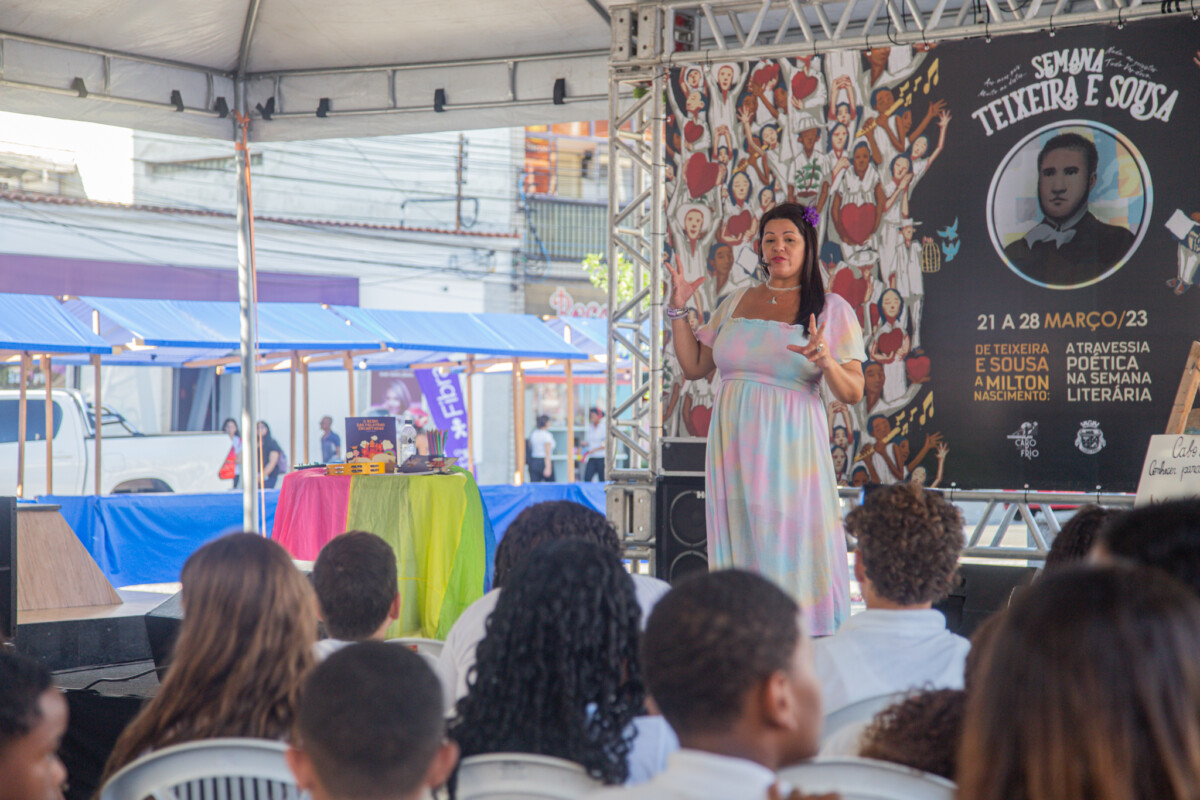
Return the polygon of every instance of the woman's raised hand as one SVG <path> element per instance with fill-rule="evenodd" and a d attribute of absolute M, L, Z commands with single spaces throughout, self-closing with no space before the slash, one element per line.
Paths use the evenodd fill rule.
<path fill-rule="evenodd" d="M 671 277 L 670 307 L 677 309 L 684 308 L 702 283 L 706 280 L 706 276 L 702 276 L 694 281 L 688 282 L 682 274 L 682 269 L 673 268 L 670 261 L 663 261 L 664 266 Z"/>
<path fill-rule="evenodd" d="M 821 367 L 820 362 L 829 357 L 828 350 L 824 340 L 825 323 L 817 324 L 815 315 L 811 315 L 809 325 L 809 339 L 805 345 L 787 345 L 788 349 L 804 356 L 816 366 Z"/>

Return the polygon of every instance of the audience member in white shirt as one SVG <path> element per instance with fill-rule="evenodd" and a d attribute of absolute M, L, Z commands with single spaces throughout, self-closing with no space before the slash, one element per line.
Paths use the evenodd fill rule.
<path fill-rule="evenodd" d="M 695 577 L 678 585 L 657 605 L 647 625 L 641 651 L 647 689 L 662 714 L 678 734 L 683 749 L 669 756 L 667 769 L 645 784 L 628 788 L 601 790 L 591 796 L 599 800 L 764 800 L 776 782 L 775 771 L 816 754 L 822 719 L 820 688 L 812 669 L 811 647 L 803 631 L 799 606 L 781 590 L 760 575 L 738 570 L 725 570 Z"/>
<path fill-rule="evenodd" d="M 449 631 L 439 661 L 439 672 L 443 682 L 448 710 L 467 693 L 470 670 L 474 666 L 476 648 L 485 635 L 487 620 L 495 607 L 502 588 L 513 569 L 537 546 L 546 542 L 564 539 L 581 539 L 597 543 L 619 556 L 621 552 L 620 541 L 610 522 L 601 514 L 583 505 L 570 501 L 548 501 L 528 507 L 515 518 L 504 534 L 496 550 L 493 584 L 496 588 L 465 609 Z M 642 616 L 643 625 L 655 603 L 670 589 L 670 584 L 650 576 L 636 574 L 632 576 Z"/>
<path fill-rule="evenodd" d="M 313 567 L 311 578 L 318 602 L 318 614 L 330 638 L 318 641 L 313 648 L 319 661 L 351 643 L 370 640 L 384 641 L 388 626 L 399 618 L 400 606 L 395 553 L 383 539 L 369 532 L 351 531 L 335 537 L 322 548 Z"/>
<path fill-rule="evenodd" d="M 457 761 L 458 747 L 445 739 L 439 680 L 421 658 L 406 649 L 367 641 L 344 648 L 314 668 L 305 681 L 287 759 L 298 786 L 315 800 L 342 798 L 387 798 L 391 800 L 416 800 L 429 797 L 428 791 L 444 785 Z"/>
<path fill-rule="evenodd" d="M 846 519 L 846 529 L 858 539 L 854 573 L 861 587 L 867 610 L 848 619 L 835 635 L 815 641 L 814 664 L 823 689 L 826 708 L 831 712 L 866 699 L 918 688 L 962 688 L 965 662 L 971 643 L 946 630 L 945 617 L 931 605 L 948 593 L 964 540 L 961 512 L 940 495 L 910 483 L 902 483 L 875 490 Z"/>
<path fill-rule="evenodd" d="M 556 446 L 553 435 L 547 430 L 550 419 L 549 415 L 539 415 L 536 420 L 537 427 L 530 437 L 530 457 L 528 465 L 530 482 L 551 482 L 555 480 L 553 471 L 552 456 Z"/>
<path fill-rule="evenodd" d="M 469 694 L 458 703 L 448 734 L 458 743 L 463 756 L 512 752 L 538 754 L 567 759 L 583 766 L 592 777 L 609 784 L 622 783 L 629 777 L 634 741 L 633 719 L 644 711 L 644 694 L 637 650 L 640 612 L 631 580 L 618 556 L 603 546 L 576 538 L 549 542 L 534 550 L 507 577 L 479 650 Z"/>

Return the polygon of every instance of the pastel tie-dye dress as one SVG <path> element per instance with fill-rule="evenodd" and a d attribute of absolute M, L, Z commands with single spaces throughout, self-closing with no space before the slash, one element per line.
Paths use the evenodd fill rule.
<path fill-rule="evenodd" d="M 775 581 L 802 605 L 810 635 L 831 635 L 849 615 L 849 570 L 825 409 L 819 392 L 822 372 L 804 357 L 786 349 L 789 344 L 803 345 L 809 340 L 805 326 L 733 316 L 745 290 L 729 296 L 696 337 L 711 348 L 721 378 L 709 429 L 706 465 L 706 512 L 709 562 L 712 569 L 735 567 L 756 571 Z M 852 307 L 837 294 L 827 294 L 818 323 L 825 323 L 825 343 L 838 363 L 866 360 L 862 332 Z"/>

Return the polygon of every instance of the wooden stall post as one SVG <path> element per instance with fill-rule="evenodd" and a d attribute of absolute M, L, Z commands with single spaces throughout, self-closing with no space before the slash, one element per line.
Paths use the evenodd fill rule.
<path fill-rule="evenodd" d="M 310 456 L 310 439 L 309 376 L 307 356 L 301 360 L 300 365 L 302 380 L 302 412 L 304 463 L 311 463 Z"/>
<path fill-rule="evenodd" d="M 1193 406 L 1197 393 L 1200 388 L 1200 342 L 1193 341 L 1181 379 L 1165 433 L 1170 434 L 1182 434 L 1186 428 L 1188 416 Z"/>
<path fill-rule="evenodd" d="M 27 386 L 28 376 L 31 366 L 31 360 L 29 352 L 22 352 L 20 362 L 20 375 L 18 421 L 18 459 L 17 496 L 23 498 L 26 452 L 27 424 Z"/>
<path fill-rule="evenodd" d="M 94 402 L 95 434 L 94 444 L 95 448 L 94 465 L 94 494 L 98 495 L 102 493 L 102 410 L 101 375 L 101 355 L 93 354 L 91 358 L 94 374 Z"/>
<path fill-rule="evenodd" d="M 350 416 L 355 416 L 355 398 L 354 371 L 353 356 L 348 350 L 343 357 L 344 368 L 348 371 L 348 383 Z"/>
<path fill-rule="evenodd" d="M 289 382 L 290 386 L 289 399 L 289 452 L 293 464 L 297 462 L 296 435 L 296 391 L 297 363 L 299 356 L 296 351 L 292 351 L 289 361 Z"/>
<path fill-rule="evenodd" d="M 52 387 L 52 368 L 51 357 L 47 354 L 42 354 L 40 358 L 45 381 L 45 419 L 46 451 L 46 495 L 53 494 L 53 410 Z"/>
<path fill-rule="evenodd" d="M 470 354 L 467 358 L 466 375 L 466 390 L 465 394 L 467 418 L 467 439 L 468 461 L 468 469 L 474 476 L 475 470 L 473 455 L 473 392 L 474 356 Z"/>
<path fill-rule="evenodd" d="M 514 442 L 516 450 L 516 464 L 515 485 L 520 485 L 524 482 L 525 462 L 524 425 L 522 371 L 519 359 L 515 358 L 512 360 L 513 366 L 512 379 L 514 426 Z"/>
<path fill-rule="evenodd" d="M 567 427 L 567 482 L 572 483 L 576 481 L 575 440 L 575 426 L 574 422 L 575 408 L 575 390 L 573 374 L 573 362 L 568 358 L 565 362 L 566 390 L 567 394 L 566 403 Z"/>

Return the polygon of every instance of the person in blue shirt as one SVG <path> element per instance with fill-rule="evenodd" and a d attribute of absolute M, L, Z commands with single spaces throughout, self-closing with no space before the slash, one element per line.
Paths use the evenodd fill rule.
<path fill-rule="evenodd" d="M 332 431 L 332 418 L 324 415 L 319 422 L 319 426 L 323 433 L 321 440 L 322 458 L 323 463 L 336 463 L 342 461 L 340 437 Z"/>

